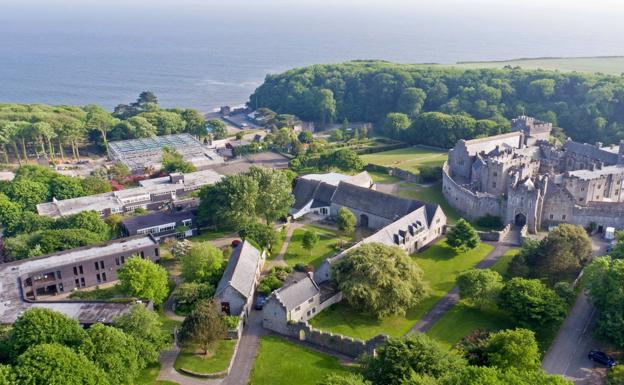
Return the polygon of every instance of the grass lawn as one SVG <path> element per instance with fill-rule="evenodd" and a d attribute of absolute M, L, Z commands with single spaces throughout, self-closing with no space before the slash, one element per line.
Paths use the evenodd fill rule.
<path fill-rule="evenodd" d="M 368 173 L 371 177 L 375 183 L 387 184 L 391 184 L 398 183 L 402 181 L 401 179 L 395 176 L 390 175 L 379 172 L 375 172 L 369 171 Z"/>
<path fill-rule="evenodd" d="M 493 250 L 493 246 L 481 242 L 478 247 L 467 252 L 458 254 L 455 250 L 447 245 L 445 241 L 441 240 L 423 252 L 411 256 L 424 271 L 424 279 L 428 282 L 430 289 L 429 297 L 412 309 L 408 310 L 405 316 L 390 316 L 380 320 L 370 315 L 359 313 L 352 309 L 344 302 L 334 305 L 320 313 L 310 321 L 313 327 L 362 339 L 367 339 L 382 333 L 397 337 L 403 335 L 441 298 L 454 286 L 457 275 L 461 272 L 473 267 L 485 257 L 489 252 Z"/>
<path fill-rule="evenodd" d="M 278 232 L 277 230 L 277 241 L 276 243 L 272 245 L 272 251 L 268 254 L 267 258 L 270 262 L 275 256 L 279 255 L 279 253 L 281 249 L 286 236 L 286 230 L 283 226 Z"/>
<path fill-rule="evenodd" d="M 159 309 L 157 312 L 162 323 L 162 330 L 165 332 L 171 342 L 173 339 L 173 332 L 175 328 L 179 328 L 181 326 L 181 322 L 180 321 L 172 320 L 168 318 L 167 317 L 162 309 Z"/>
<path fill-rule="evenodd" d="M 419 200 L 430 203 L 435 203 L 440 205 L 447 216 L 449 224 L 453 224 L 461 217 L 447 202 L 442 193 L 442 181 L 430 185 L 422 185 L 411 183 L 402 183 L 399 194 L 403 197 Z"/>
<path fill-rule="evenodd" d="M 118 301 L 128 301 L 134 299 L 122 291 L 120 285 L 114 283 L 114 285 L 102 288 L 97 286 L 93 289 L 85 289 L 72 292 L 68 297 L 72 299 L 93 300 Z"/>
<path fill-rule="evenodd" d="M 524 69 L 538 69 L 567 71 L 590 72 L 600 72 L 613 75 L 620 75 L 624 66 L 624 57 L 586 57 L 584 58 L 548 58 L 520 59 L 505 61 L 473 62 L 459 63 L 452 66 L 464 68 L 502 68 L 507 65 L 514 66 L 519 66 Z"/>
<path fill-rule="evenodd" d="M 157 381 L 156 379 L 159 373 L 160 369 L 160 363 L 155 363 L 142 370 L 139 375 L 134 385 L 179 385 L 178 383 L 170 381 Z"/>
<path fill-rule="evenodd" d="M 515 248 L 507 251 L 504 255 L 500 257 L 494 265 L 490 267 L 490 269 L 498 272 L 501 276 L 505 276 L 510 263 L 514 256 L 520 252 L 520 248 Z"/>
<path fill-rule="evenodd" d="M 228 232 L 203 230 L 199 235 L 187 238 L 188 239 L 192 241 L 198 242 L 215 240 L 218 239 L 233 236 L 238 236 L 234 233 Z"/>
<path fill-rule="evenodd" d="M 234 340 L 218 340 L 209 351 L 209 355 L 198 354 L 194 347 L 184 347 L 177 356 L 174 366 L 176 370 L 183 368 L 199 374 L 205 374 L 216 373 L 227 369 L 231 359 L 236 341 Z"/>
<path fill-rule="evenodd" d="M 316 267 L 319 267 L 323 260 L 337 252 L 334 246 L 338 239 L 342 239 L 348 242 L 351 238 L 339 235 L 337 231 L 311 225 L 307 225 L 294 231 L 284 257 L 285 262 L 290 266 L 294 266 L 298 263 L 311 264 Z M 303 236 L 306 231 L 314 231 L 318 234 L 319 240 L 311 251 L 303 248 L 302 240 Z"/>
<path fill-rule="evenodd" d="M 426 148 L 413 147 L 399 149 L 364 155 L 360 156 L 364 163 L 368 163 L 391 167 L 395 167 L 418 174 L 420 166 L 442 166 L 447 157 L 447 153 L 443 151 L 438 151 Z"/>
<path fill-rule="evenodd" d="M 433 326 L 426 334 L 436 339 L 449 349 L 456 345 L 462 338 L 470 334 L 473 330 L 478 329 L 498 330 L 513 327 L 508 318 L 496 309 L 487 309 L 481 310 L 462 302 L 455 306 L 438 321 Z"/>
<path fill-rule="evenodd" d="M 273 336 L 266 336 L 261 338 L 257 357 L 252 370 L 250 382 L 251 385 L 314 385 L 326 375 L 332 373 L 346 373 L 351 370 L 341 365 L 335 357 L 329 356 L 289 342 L 279 337 Z"/>

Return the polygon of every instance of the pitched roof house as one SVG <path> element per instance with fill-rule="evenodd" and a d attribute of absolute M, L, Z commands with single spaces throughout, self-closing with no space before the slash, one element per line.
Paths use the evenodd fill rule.
<path fill-rule="evenodd" d="M 257 249 L 246 240 L 237 246 L 233 251 L 223 275 L 217 287 L 215 294 L 215 299 L 219 301 L 223 312 L 229 315 L 239 315 L 244 312 L 246 316 L 250 309 L 253 299 L 254 292 L 259 279 L 262 268 L 266 258 L 265 252 Z"/>

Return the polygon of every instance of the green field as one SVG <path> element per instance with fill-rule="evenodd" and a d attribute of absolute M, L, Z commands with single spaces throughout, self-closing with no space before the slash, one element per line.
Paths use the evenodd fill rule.
<path fill-rule="evenodd" d="M 420 166 L 442 166 L 447 158 L 447 153 L 443 151 L 439 151 L 417 147 L 409 147 L 400 149 L 364 155 L 360 156 L 364 163 L 398 168 L 418 174 Z"/>
<path fill-rule="evenodd" d="M 345 301 L 332 306 L 313 318 L 310 322 L 316 328 L 342 334 L 356 338 L 367 339 L 380 334 L 386 334 L 397 337 L 403 335 L 447 293 L 454 286 L 457 275 L 461 272 L 473 267 L 487 255 L 494 247 L 483 242 L 476 248 L 464 253 L 458 253 L 441 240 L 423 252 L 411 256 L 424 271 L 424 277 L 430 288 L 430 294 L 428 298 L 412 309 L 408 310 L 405 316 L 392 316 L 379 319 L 371 315 L 359 313 L 348 306 Z"/>
<path fill-rule="evenodd" d="M 498 330 L 507 328 L 512 326 L 508 318 L 497 309 L 487 309 L 481 310 L 461 302 L 455 306 L 438 321 L 433 326 L 426 334 L 436 339 L 449 349 L 456 345 L 462 338 L 470 334 L 473 330 L 477 329 Z"/>
<path fill-rule="evenodd" d="M 556 70 L 567 72 L 571 71 L 584 72 L 600 72 L 605 74 L 618 75 L 624 73 L 624 57 L 588 57 L 584 58 L 546 58 L 520 59 L 505 61 L 473 62 L 458 63 L 451 66 L 463 68 L 502 68 L 506 66 L 518 66 L 524 69 L 533 69 Z"/>
<path fill-rule="evenodd" d="M 442 181 L 429 185 L 422 185 L 405 182 L 401 184 L 399 193 L 401 197 L 419 200 L 430 203 L 435 203 L 440 205 L 447 217 L 449 225 L 454 223 L 461 217 L 447 202 L 442 193 Z"/>
<path fill-rule="evenodd" d="M 207 374 L 220 372 L 227 369 L 231 359 L 236 342 L 236 340 L 220 340 L 215 343 L 213 347 L 209 349 L 209 355 L 197 354 L 196 349 L 192 347 L 186 347 L 181 350 L 176 359 L 174 366 L 175 370 L 186 369 L 199 374 Z"/>
<path fill-rule="evenodd" d="M 297 263 L 310 264 L 316 267 L 320 266 L 324 259 L 338 252 L 334 247 L 339 238 L 349 242 L 350 238 L 339 235 L 337 231 L 332 230 L 316 226 L 307 225 L 294 231 L 284 257 L 285 262 L 290 266 L 296 265 Z M 315 232 L 319 235 L 319 240 L 311 250 L 306 250 L 303 246 L 302 240 L 304 233 L 309 230 Z"/>
<path fill-rule="evenodd" d="M 351 370 L 341 365 L 335 357 L 329 356 L 289 342 L 279 337 L 273 336 L 266 336 L 261 338 L 258 352 L 251 375 L 250 385 L 315 385 L 326 375 L 330 373 L 346 373 Z"/>
<path fill-rule="evenodd" d="M 375 183 L 387 184 L 391 184 L 398 183 L 402 181 L 401 179 L 395 176 L 391 176 L 391 175 L 378 172 L 369 171 L 368 173 L 371 177 Z"/>
<path fill-rule="evenodd" d="M 519 253 L 520 249 L 516 248 L 507 251 L 504 255 L 500 257 L 497 261 L 490 269 L 496 271 L 504 277 L 506 273 L 510 263 L 514 256 Z"/>

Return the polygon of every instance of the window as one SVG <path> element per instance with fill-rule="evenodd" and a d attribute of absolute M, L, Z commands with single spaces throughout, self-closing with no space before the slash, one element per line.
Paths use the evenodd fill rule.
<path fill-rule="evenodd" d="M 602 186 L 599 184 L 597 187 L 597 189 L 600 189 Z"/>
<path fill-rule="evenodd" d="M 308 318 L 311 314 L 311 312 L 309 309 L 307 312 L 307 313 Z"/>
<path fill-rule="evenodd" d="M 99 263 L 97 261 L 93 264 L 95 265 L 95 270 L 99 270 Z"/>
<path fill-rule="evenodd" d="M 496 171 L 494 173 L 493 171 L 493 176 L 496 177 L 498 175 Z"/>
<path fill-rule="evenodd" d="M 583 187 L 582 186 L 581 191 L 585 191 L 585 188 Z"/>
<path fill-rule="evenodd" d="M 316 312 L 316 308 L 314 308 L 316 307 L 312 308 L 312 313 L 315 314 Z"/>
<path fill-rule="evenodd" d="M 550 214 L 549 218 L 552 219 L 554 218 L 554 215 L 552 214 Z"/>
<path fill-rule="evenodd" d="M 125 258 L 123 255 L 119 258 L 121 258 L 121 264 L 124 264 L 125 262 Z"/>
<path fill-rule="evenodd" d="M 159 249 L 157 248 L 155 248 L 155 249 L 154 253 L 155 251 L 155 256 L 158 257 L 159 255 Z"/>
<path fill-rule="evenodd" d="M 98 272 L 98 274 L 96 274 L 96 277 L 97 283 L 101 283 L 101 276 Z"/>
<path fill-rule="evenodd" d="M 121 265 L 120 264 L 120 260 L 119 257 L 115 257 L 115 261 L 117 266 Z"/>
<path fill-rule="evenodd" d="M 579 201 L 582 202 L 583 200 L 582 196 L 580 199 L 579 197 Z"/>
<path fill-rule="evenodd" d="M 75 280 L 75 284 L 76 288 L 79 288 L 80 286 L 79 281 L 80 280 L 76 278 Z"/>
<path fill-rule="evenodd" d="M 74 275 L 78 275 L 78 271 L 76 266 L 74 266 L 73 269 Z"/>
<path fill-rule="evenodd" d="M 105 283 L 107 280 L 106 274 L 104 271 L 102 274 L 102 279 Z"/>
<path fill-rule="evenodd" d="M 144 251 L 141 251 L 140 254 L 141 258 L 145 259 L 143 258 L 145 258 Z"/>
<path fill-rule="evenodd" d="M 84 274 L 83 270 L 83 266 L 81 264 L 79 267 L 79 272 L 80 274 Z"/>
<path fill-rule="evenodd" d="M 295 308 L 295 311 L 298 311 L 302 308 L 299 306 Z"/>
<path fill-rule="evenodd" d="M 493 182 L 492 185 L 493 188 L 496 188 L 496 182 Z"/>
<path fill-rule="evenodd" d="M 562 215 L 562 220 L 565 220 L 566 219 L 566 215 L 564 215 L 566 214 Z"/>
<path fill-rule="evenodd" d="M 105 267 L 104 261 L 102 259 L 100 262 L 100 269 L 104 269 Z"/>
<path fill-rule="evenodd" d="M 60 279 L 62 278 L 61 273 L 60 271 L 56 271 L 56 279 Z"/>
<path fill-rule="evenodd" d="M 62 292 L 64 291 L 64 288 L 62 283 L 59 283 L 58 286 L 59 291 Z"/>
<path fill-rule="evenodd" d="M 308 303 L 312 303 L 314 300 L 314 298 L 310 298 L 308 301 Z"/>
<path fill-rule="evenodd" d="M 86 286 L 85 282 L 85 278 L 83 276 L 81 279 L 80 277 L 81 286 L 84 287 Z"/>

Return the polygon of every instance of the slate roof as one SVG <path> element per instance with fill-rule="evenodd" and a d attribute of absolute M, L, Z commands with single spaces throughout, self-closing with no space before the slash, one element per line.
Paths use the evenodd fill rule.
<path fill-rule="evenodd" d="M 581 143 L 569 140 L 564 143 L 564 149 L 565 151 L 589 157 L 603 162 L 608 165 L 612 165 L 618 163 L 618 153 L 610 149 L 612 148 L 599 148 L 593 145 L 585 143 Z"/>
<path fill-rule="evenodd" d="M 246 298 L 252 297 L 257 270 L 262 258 L 262 252 L 257 249 L 247 241 L 244 241 L 233 251 L 226 268 L 216 290 L 215 297 L 222 292 L 229 286 L 233 288 Z"/>
<path fill-rule="evenodd" d="M 330 184 L 316 180 L 312 180 L 300 178 L 296 182 L 293 192 L 295 199 L 293 206 L 294 209 L 299 210 L 312 200 L 324 203 L 329 204 L 336 189 L 336 187 Z"/>
<path fill-rule="evenodd" d="M 419 201 L 397 197 L 396 196 L 357 186 L 341 182 L 338 186 L 332 198 L 332 203 L 365 212 L 369 214 L 377 216 L 391 220 L 395 220 L 406 215 L 411 212 L 424 205 L 424 203 Z"/>
<path fill-rule="evenodd" d="M 185 210 L 173 213 L 169 211 L 163 211 L 137 216 L 133 216 L 122 220 L 122 223 L 128 232 L 132 234 L 139 230 L 175 222 L 177 223 L 189 219 L 195 222 L 197 210 Z"/>
<path fill-rule="evenodd" d="M 314 296 L 320 293 L 320 289 L 308 274 L 305 278 L 290 285 L 276 290 L 273 295 L 286 309 L 286 311 L 290 311 L 307 301 Z"/>

